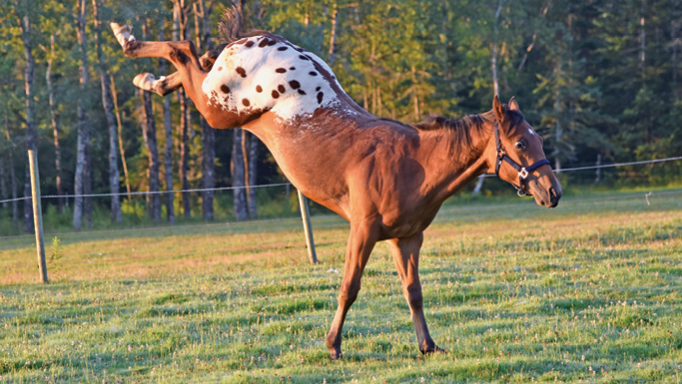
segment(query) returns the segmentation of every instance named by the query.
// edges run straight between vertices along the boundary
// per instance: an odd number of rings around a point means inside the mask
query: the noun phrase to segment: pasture
[[[645,200],[645,191],[566,196],[555,210],[537,208],[530,199],[449,201],[427,232],[421,260],[426,315],[434,340],[450,353],[422,357],[417,348],[408,309],[387,246],[378,244],[365,271],[362,289],[344,328],[344,361],[331,363],[324,339],[335,310],[348,231],[348,223],[332,215],[312,218],[320,264],[312,267],[307,261],[300,221],[295,219],[59,235],[59,241],[46,237],[50,285],[36,285],[37,267],[31,237],[4,238],[0,243],[0,382],[163,383],[215,382],[236,383],[375,383],[528,382],[533,381],[613,383],[648,382],[680,383],[682,337],[682,189],[657,190]]]

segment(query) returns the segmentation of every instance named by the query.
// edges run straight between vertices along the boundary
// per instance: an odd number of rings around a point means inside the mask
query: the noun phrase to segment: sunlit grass
[[[452,382],[681,382],[682,308],[679,291],[682,286],[682,192],[662,191],[649,196],[649,205],[641,192],[615,198],[597,194],[590,200],[567,197],[557,210],[538,209],[531,201],[505,201],[490,205],[480,201],[450,203],[427,232],[421,265],[427,319],[436,342],[450,354],[422,357],[418,352],[407,307],[387,247],[379,243],[365,272],[360,298],[353,306],[344,329],[345,361],[330,363],[324,340],[335,308],[348,224],[334,216],[313,220],[321,265],[308,265],[299,220],[292,219],[241,224],[223,224],[61,236],[57,245],[46,239],[51,285],[37,285],[36,255],[29,238],[2,240],[0,251],[0,382],[225,382],[229,383]]]

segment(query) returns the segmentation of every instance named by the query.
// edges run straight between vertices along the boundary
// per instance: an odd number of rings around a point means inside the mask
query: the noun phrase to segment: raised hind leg
[[[326,340],[333,361],[342,358],[341,346],[342,338],[341,334],[343,325],[348,311],[350,307],[356,299],[361,286],[361,277],[369,257],[376,243],[378,236],[378,232],[377,225],[364,221],[359,224],[351,223],[351,230],[347,247],[345,265],[345,269],[338,300],[338,307],[336,313]]]
[[[418,274],[419,260],[419,253],[423,240],[423,232],[409,238],[392,239],[388,240],[401,281],[404,295],[409,305],[420,351],[425,354],[436,352],[445,352],[441,348],[437,347],[430,335],[426,322],[423,310],[423,302],[422,289]]]
[[[150,73],[142,73],[137,75],[133,80],[133,84],[137,87],[143,90],[156,93],[161,96],[165,96],[173,92],[182,86],[182,80],[178,71],[168,76],[162,76],[157,80],[154,75]]]
[[[141,58],[146,57],[163,58],[169,61],[177,68],[181,83],[188,95],[193,101],[199,111],[212,126],[211,120],[220,114],[219,109],[210,106],[208,102],[208,96],[202,91],[201,86],[207,75],[201,64],[196,52],[196,46],[190,41],[165,41],[161,42],[147,41],[137,41],[131,34],[131,28],[127,25],[122,26],[116,23],[111,23],[111,27],[126,56],[132,58]],[[154,82],[143,73],[137,79],[143,89],[153,90]],[[177,78],[174,78],[174,85],[177,85]],[[217,123],[220,120],[214,119]]]
[[[182,86],[182,78],[179,72],[175,72],[167,76],[161,76],[158,80],[152,73],[142,73],[136,76],[133,80],[133,84],[139,88],[150,92],[154,92],[162,96],[164,96],[173,92]],[[211,50],[207,52],[199,58],[199,63],[204,71],[209,72],[212,68],[215,61],[218,56],[219,52]]]

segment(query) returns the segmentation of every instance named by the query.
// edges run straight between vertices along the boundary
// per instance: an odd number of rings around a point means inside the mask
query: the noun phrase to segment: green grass
[[[158,382],[295,383],[388,382],[465,383],[552,381],[612,383],[680,382],[682,337],[682,190],[658,190],[645,200],[644,191],[566,197],[555,211],[537,207],[529,200],[456,200],[448,203],[426,234],[421,265],[427,319],[435,341],[450,353],[423,357],[418,351],[409,314],[387,246],[378,244],[367,267],[360,296],[352,308],[344,330],[344,361],[330,363],[324,339],[335,309],[348,225],[332,215],[313,219],[320,265],[308,265],[299,220],[289,219],[235,224],[218,224],[59,235],[58,245],[46,238],[51,285],[37,285],[36,256],[31,237],[0,238],[0,376],[0,382]]]

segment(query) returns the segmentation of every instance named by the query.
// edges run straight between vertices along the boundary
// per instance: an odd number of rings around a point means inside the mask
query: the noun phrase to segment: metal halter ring
[[[518,175],[520,178],[521,179],[526,179],[529,173],[528,172],[524,166],[519,172],[518,170]]]

